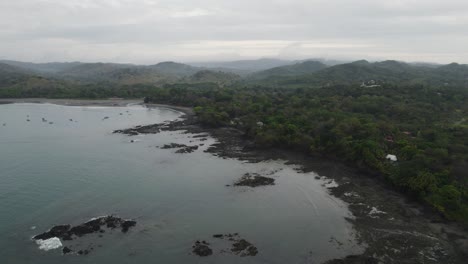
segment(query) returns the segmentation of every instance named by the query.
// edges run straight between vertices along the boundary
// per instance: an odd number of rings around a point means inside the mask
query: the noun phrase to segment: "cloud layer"
[[[0,2],[0,58],[30,61],[102,61],[150,63],[166,60],[191,61],[270,57],[276,57],[294,59],[314,57],[356,59],[394,59],[410,61],[427,61],[447,63],[453,61],[468,63],[468,1],[462,0],[289,0],[238,0],[234,1],[208,0],[17,0]]]

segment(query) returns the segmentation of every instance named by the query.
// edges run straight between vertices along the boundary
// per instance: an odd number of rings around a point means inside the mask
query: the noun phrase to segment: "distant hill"
[[[39,64],[8,61],[8,64],[4,63],[0,63],[0,87],[15,89],[21,88],[23,94],[27,89],[31,89],[43,88],[43,86],[50,85],[52,90],[58,85],[66,88],[90,85],[94,86],[109,87],[109,85],[135,85],[139,84],[152,85],[160,85],[180,83],[214,83],[220,85],[224,85],[229,84],[241,77],[232,73],[218,71],[195,67],[181,63],[169,62],[163,62],[155,65],[143,66],[128,64],[100,63],[50,63]]]
[[[201,70],[196,73],[188,78],[188,82],[191,83],[215,83],[223,85],[232,83],[232,82],[240,79],[241,77],[240,76],[233,73],[228,73],[219,71],[205,70]]]
[[[30,72],[24,69],[22,69],[18,67],[3,63],[0,63],[0,87],[6,87],[8,86],[24,80],[31,76]]]
[[[52,74],[60,72],[82,64],[83,63],[77,62],[68,62],[62,63],[58,62],[44,63],[37,63],[23,62],[7,60],[2,60],[4,61],[0,61],[0,63],[2,63],[14,66],[20,68],[29,70],[34,72],[48,74]]]
[[[361,84],[371,81],[376,84],[388,83],[401,84],[414,84],[418,83],[432,85],[459,85],[467,86],[468,82],[468,66],[464,65],[453,64],[436,67],[431,67],[424,65],[414,65],[402,62],[394,61],[386,61],[371,63],[364,60],[343,64],[326,68],[307,74],[264,79],[262,82],[247,80],[247,83],[253,83],[267,86],[294,87],[314,87],[338,84]]]
[[[199,72],[200,68],[192,66],[185,64],[173,62],[162,62],[155,65],[147,66],[148,68],[153,69],[160,73],[168,75],[175,77],[184,77],[189,76],[195,74],[198,70]]]
[[[10,74],[21,75],[28,74],[31,72],[21,68],[15,66],[3,63],[0,62],[0,75],[3,76],[7,76],[5,75]]]
[[[172,80],[173,79],[149,67],[143,66],[128,65],[122,64],[98,63],[85,63],[58,73],[56,75],[57,78],[67,80],[71,80],[83,83],[88,83],[105,82],[121,84],[135,84],[139,83],[146,84],[156,84]]]
[[[468,87],[468,65],[454,63],[446,65],[441,65],[418,63],[407,63],[390,60],[372,63],[363,60],[331,66],[327,66],[324,62],[310,60],[297,62],[268,59],[219,63],[216,68],[197,67],[185,64],[173,62],[164,62],[147,66],[128,64],[100,63],[82,63],[78,62],[64,63],[33,63],[9,61],[0,64],[0,87],[35,87],[39,84],[44,85],[58,85],[70,87],[78,85],[130,85],[141,84],[150,85],[181,84],[197,84],[210,83],[224,86],[236,83],[245,86],[256,85],[266,87],[284,87],[295,88],[320,87],[341,84],[363,84],[370,87],[383,84],[421,84],[435,86],[447,86]],[[235,74],[234,72],[271,66],[284,63],[288,64],[270,68],[244,75]],[[244,68],[244,70],[219,70],[226,66]]]
[[[468,65],[464,64],[453,63],[441,66],[433,70],[431,75],[427,78],[433,82],[437,82],[444,85],[456,85],[460,86],[463,85],[467,86],[468,82]]]
[[[312,73],[326,68],[328,66],[321,62],[315,61],[307,61],[299,63],[272,68],[270,69],[254,73],[249,76],[248,79],[255,80],[275,79],[283,77],[294,76],[298,76]]]
[[[172,62],[163,62],[155,65],[145,66],[141,66],[126,64],[98,63],[87,63],[78,65],[61,72],[57,73],[57,77],[72,80],[83,82],[107,82],[125,84],[135,84],[139,83],[144,84],[159,84],[169,82],[176,82],[179,78],[187,77],[196,73],[201,69],[184,64]]]
[[[244,73],[251,72],[260,71],[268,69],[287,65],[294,64],[294,61],[283,60],[275,59],[268,59],[264,59],[252,60],[244,60],[221,62],[208,62],[194,63],[190,63],[191,65],[199,67],[212,68],[218,68],[236,70],[243,71]]]
[[[54,93],[62,92],[72,86],[72,84],[51,78],[43,77],[38,75],[31,71],[4,63],[0,63],[0,97],[5,98],[35,97],[47,96]]]

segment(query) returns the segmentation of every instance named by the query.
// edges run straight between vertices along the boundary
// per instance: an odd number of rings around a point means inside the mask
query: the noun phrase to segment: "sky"
[[[60,61],[109,62],[148,64],[164,61],[195,62],[265,58],[298,59],[318,58],[348,60],[366,59],[371,60],[381,60],[390,59],[415,62],[468,63],[468,0],[462,0],[0,0],[0,59],[40,62]]]

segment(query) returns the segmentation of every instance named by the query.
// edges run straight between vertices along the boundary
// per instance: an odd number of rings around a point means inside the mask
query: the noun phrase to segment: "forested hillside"
[[[290,65],[282,66],[273,68],[255,73],[250,75],[247,79],[253,81],[273,82],[285,77],[297,76],[301,76],[301,75],[313,73],[326,68],[327,66],[321,62],[315,61],[306,61],[304,62],[298,63]]]
[[[280,78],[276,76],[259,81],[246,80],[246,83],[266,87],[314,88],[328,86],[338,85],[361,84],[373,81],[372,82],[378,85],[383,84],[395,84],[402,85],[422,84],[432,86],[461,86],[468,87],[468,65],[451,64],[437,67],[422,65],[415,65],[394,61],[386,61],[373,63],[363,60],[350,63],[338,65],[319,70],[306,73],[297,72],[294,74],[285,75]]]

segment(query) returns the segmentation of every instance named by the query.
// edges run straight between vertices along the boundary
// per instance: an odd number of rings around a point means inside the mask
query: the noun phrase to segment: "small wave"
[[[53,250],[59,248],[63,246],[60,239],[57,237],[52,237],[52,238],[44,240],[39,240],[41,239],[36,240],[36,242],[39,246],[39,249],[42,250],[46,251]]]

